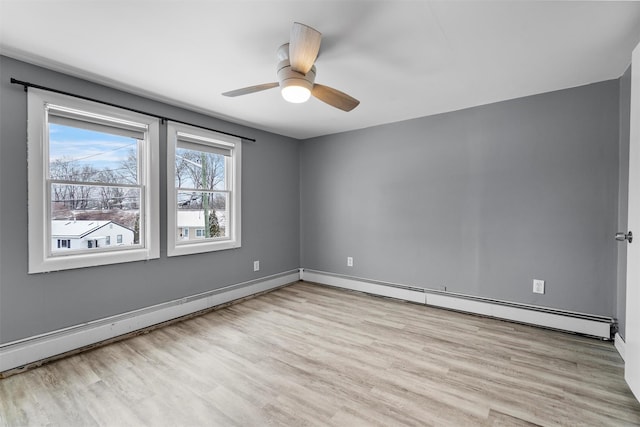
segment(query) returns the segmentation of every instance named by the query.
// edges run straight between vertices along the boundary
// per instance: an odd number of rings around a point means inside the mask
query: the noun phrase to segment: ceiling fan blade
[[[312,95],[318,99],[334,107],[347,112],[352,110],[359,105],[360,101],[340,91],[324,85],[315,84],[312,90]]]
[[[291,31],[289,49],[289,58],[292,70],[306,75],[314,64],[319,52],[321,41],[321,33],[309,26],[294,21]]]
[[[247,87],[222,93],[222,95],[229,97],[235,97],[239,96],[253,93],[273,88],[279,86],[279,82],[271,82],[273,83],[268,83],[257,85]]]

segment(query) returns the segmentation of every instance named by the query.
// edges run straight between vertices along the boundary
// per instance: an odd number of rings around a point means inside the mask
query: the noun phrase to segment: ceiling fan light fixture
[[[295,79],[299,81],[292,81],[292,79],[282,82],[282,86],[281,91],[282,96],[287,102],[294,103],[302,103],[307,102],[311,95],[311,88],[307,81],[302,79]]]

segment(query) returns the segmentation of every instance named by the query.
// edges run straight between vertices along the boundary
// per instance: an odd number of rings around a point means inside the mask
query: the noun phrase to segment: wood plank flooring
[[[300,282],[256,298],[120,342],[64,359],[0,381],[0,426],[271,426],[396,426],[400,425],[501,426],[607,426],[640,425],[640,406],[624,382],[622,361],[611,343],[582,337]]]

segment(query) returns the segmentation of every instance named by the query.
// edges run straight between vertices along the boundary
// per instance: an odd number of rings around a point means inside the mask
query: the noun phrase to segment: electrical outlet
[[[260,269],[260,262],[259,260],[255,260],[253,264],[253,268],[254,272],[259,271]]]
[[[543,280],[534,279],[533,282],[533,293],[542,294],[546,293],[545,292],[545,281]]]
[[[353,267],[353,257],[347,257],[347,266],[349,267]]]

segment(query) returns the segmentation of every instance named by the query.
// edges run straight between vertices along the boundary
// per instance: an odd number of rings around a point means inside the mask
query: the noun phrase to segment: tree
[[[133,184],[138,184],[138,161],[137,152],[133,149],[129,149],[128,153],[127,158],[121,161],[120,169],[121,173],[119,174],[121,179],[126,183]]]
[[[213,237],[211,230],[211,222],[209,214],[209,193],[203,191],[202,196],[202,203],[204,212],[205,224],[209,225],[206,230],[206,237]],[[206,180],[207,175],[207,167],[206,154],[201,152],[201,169],[202,185],[204,189]]]
[[[139,219],[139,215],[137,215],[135,219],[134,226],[134,230],[133,228],[134,234],[134,244],[138,244],[139,243],[140,229]]]
[[[225,157],[221,155],[183,149],[178,149],[176,153],[176,186],[179,188],[202,189],[211,190],[217,189],[224,180]]]
[[[219,237],[222,235],[222,231],[220,227],[218,219],[216,214],[215,211],[212,211],[209,216],[209,236],[207,237]]]
[[[65,184],[55,184],[53,187],[53,201],[60,203],[65,207],[72,210],[79,209],[87,209],[93,201],[92,194],[92,187],[83,185]],[[100,171],[89,165],[85,165],[81,168],[75,165],[72,159],[67,158],[57,159],[50,163],[50,178],[67,181],[90,181]]]
[[[101,203],[101,209],[105,210],[109,210],[115,207],[122,208],[125,195],[125,190],[119,187],[106,186],[102,187],[99,187],[99,192]],[[103,169],[97,173],[99,182],[110,183],[115,183],[119,181],[120,176],[110,169]]]

